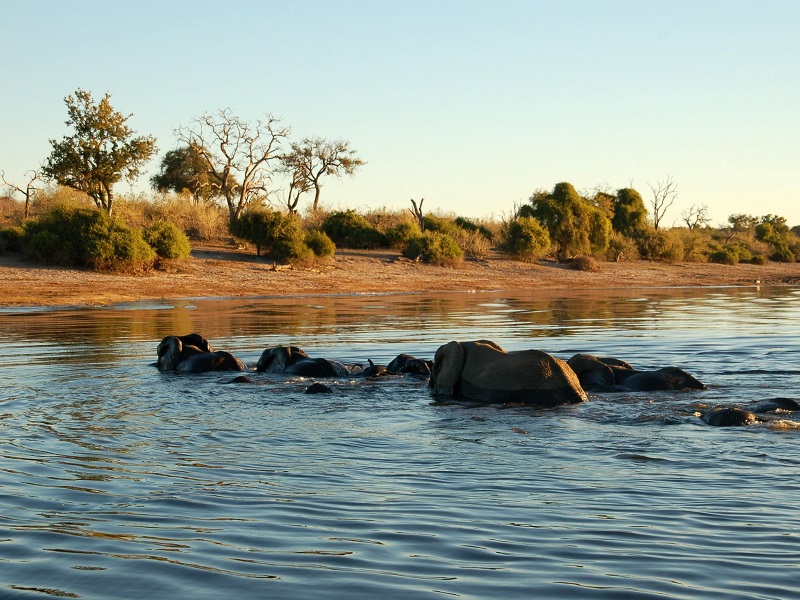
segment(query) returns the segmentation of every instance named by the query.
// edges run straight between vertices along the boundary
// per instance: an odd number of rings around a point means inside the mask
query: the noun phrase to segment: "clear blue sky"
[[[680,194],[663,221],[670,226],[689,205],[708,205],[714,225],[735,213],[782,215],[793,225],[800,224],[800,3],[796,0],[653,0],[315,1],[269,2],[0,0],[3,28],[0,169],[15,180],[50,154],[49,139],[67,135],[65,97],[81,87],[98,98],[110,91],[114,108],[134,115],[129,123],[137,132],[157,136],[160,156],[177,145],[172,131],[201,113],[227,107],[249,121],[271,112],[292,128],[292,139],[313,136],[347,139],[368,164],[353,178],[328,181],[321,202],[329,208],[407,208],[411,199],[425,198],[425,208],[475,217],[505,216],[537,190],[567,180],[581,192],[599,185],[613,189],[632,185],[648,200],[649,184],[673,176]],[[155,159],[137,187],[144,188],[159,162]]]

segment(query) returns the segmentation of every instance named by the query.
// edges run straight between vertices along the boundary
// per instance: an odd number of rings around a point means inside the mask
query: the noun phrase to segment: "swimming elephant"
[[[386,367],[387,371],[396,374],[410,374],[422,377],[430,377],[432,365],[432,361],[420,359],[410,355],[403,353],[394,358]]]
[[[752,402],[741,407],[735,406],[717,407],[701,415],[700,418],[709,425],[725,427],[749,425],[774,420],[782,413],[800,411],[800,403],[793,399],[779,397],[765,400]]]
[[[295,346],[281,346],[263,350],[256,367],[257,372],[282,373],[305,377],[349,377],[354,375],[353,370],[342,363],[322,358],[312,358],[300,348]]]
[[[519,402],[548,406],[586,402],[587,397],[576,375],[565,362],[539,350],[507,352],[494,342],[481,340],[465,342],[451,342],[442,346],[436,351],[429,385],[435,393],[492,403]]]
[[[597,356],[582,353],[574,355],[566,362],[576,374],[584,388],[590,391],[653,391],[699,389],[706,389],[705,385],[684,370],[676,367],[667,367],[650,371],[638,371],[626,362],[618,359]]]
[[[230,353],[223,351],[214,351],[206,339],[197,333],[182,336],[165,336],[157,347],[157,366],[160,372],[176,371],[187,372],[232,371],[243,371],[247,369],[244,363]]]

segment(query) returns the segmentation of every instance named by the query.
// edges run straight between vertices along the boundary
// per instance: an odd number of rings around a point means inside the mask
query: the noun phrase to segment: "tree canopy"
[[[518,217],[534,217],[547,228],[554,246],[557,260],[563,261],[581,254],[589,254],[605,251],[608,246],[612,228],[608,217],[588,200],[580,196],[571,184],[563,182],[556,185],[550,194],[541,191],[537,192],[531,197],[528,205],[524,205],[518,212]]]
[[[631,188],[624,188],[617,191],[613,204],[613,212],[612,225],[614,230],[621,234],[632,238],[636,238],[647,229],[647,210],[640,194],[635,190]]]
[[[202,152],[192,145],[187,145],[168,151],[162,159],[159,172],[151,178],[151,184],[153,188],[163,192],[171,190],[179,194],[185,190],[189,192],[194,200],[209,200],[219,193],[208,171],[207,164],[203,157]]]
[[[231,222],[236,221],[247,207],[258,198],[265,198],[268,192],[268,184],[274,172],[273,164],[277,163],[281,157],[281,145],[289,132],[288,128],[281,127],[277,118],[267,114],[265,121],[257,120],[255,124],[242,120],[229,109],[223,109],[214,114],[207,113],[194,119],[189,126],[179,128],[175,132],[179,142],[195,149],[205,163],[210,181],[225,199],[228,206]]]
[[[364,161],[357,157],[355,150],[349,147],[349,142],[342,140],[329,140],[319,137],[303,138],[300,143],[291,144],[291,151],[283,157],[284,169],[292,177],[287,205],[290,211],[294,212],[301,194],[314,189],[314,196],[312,210],[317,211],[321,194],[322,178],[330,174],[339,177],[353,174],[358,167],[365,165]]]
[[[61,141],[50,140],[53,149],[43,168],[43,173],[61,184],[86,193],[100,209],[112,214],[114,195],[113,186],[123,178],[133,181],[140,173],[140,169],[156,151],[156,140],[151,136],[135,136],[135,132],[126,124],[131,115],[126,116],[113,109],[110,103],[110,94],[106,93],[99,103],[94,102],[89,92],[80,89],[65,99],[69,117],[66,124],[74,129],[73,135],[64,137]]]

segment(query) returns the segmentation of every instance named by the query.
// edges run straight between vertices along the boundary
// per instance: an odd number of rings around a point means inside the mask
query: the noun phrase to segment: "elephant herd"
[[[588,399],[587,393],[698,390],[706,389],[705,385],[681,368],[669,367],[647,371],[637,370],[623,360],[580,353],[565,361],[538,350],[506,351],[493,341],[481,340],[464,342],[452,341],[438,348],[432,361],[401,354],[384,366],[368,361],[368,365],[350,365],[324,358],[313,358],[297,346],[282,346],[264,349],[254,371],[312,378],[329,378],[378,377],[407,374],[427,379],[432,392],[438,396],[459,398],[486,403],[521,403],[547,407],[584,402]],[[201,334],[193,333],[182,336],[167,336],[158,344],[156,365],[161,372],[249,371],[248,366],[229,352],[214,350]],[[800,404],[793,399],[777,398],[739,407],[718,407],[700,416],[706,424],[718,426],[746,425],[759,422],[764,416],[778,412],[800,411]],[[307,394],[333,391],[317,381],[306,389]],[[239,375],[231,383],[244,383],[252,381],[247,375]]]

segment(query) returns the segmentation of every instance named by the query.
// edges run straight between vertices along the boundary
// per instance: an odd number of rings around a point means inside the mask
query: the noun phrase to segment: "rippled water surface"
[[[710,407],[783,396],[795,398],[800,366],[800,288],[750,288],[549,295],[541,292],[181,302],[84,310],[0,310],[0,348],[5,358],[0,374],[0,598],[496,598],[791,598],[800,596],[800,430],[790,417],[744,428],[713,428],[696,416]],[[589,403],[547,410],[434,401],[424,382],[411,378],[337,380],[330,395],[304,395],[308,380],[253,374],[256,385],[228,385],[229,374],[160,374],[151,364],[161,337],[197,331],[253,366],[264,347],[294,343],[311,354],[353,363],[387,362],[402,351],[430,359],[438,346],[451,340],[492,339],[508,349],[537,348],[566,359],[578,351],[617,356],[640,368],[680,365],[710,386],[704,391],[591,395]]]

